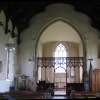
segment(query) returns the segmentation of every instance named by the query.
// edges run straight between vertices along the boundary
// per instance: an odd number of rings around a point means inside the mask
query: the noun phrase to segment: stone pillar
[[[83,83],[87,81],[86,80],[85,74],[87,71],[87,62],[86,64],[87,61],[86,50],[84,50],[84,54],[83,65]]]

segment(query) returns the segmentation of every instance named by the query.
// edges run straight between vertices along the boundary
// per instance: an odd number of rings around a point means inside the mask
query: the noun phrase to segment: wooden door
[[[100,70],[98,68],[97,70],[93,70],[92,75],[92,92],[100,92]]]

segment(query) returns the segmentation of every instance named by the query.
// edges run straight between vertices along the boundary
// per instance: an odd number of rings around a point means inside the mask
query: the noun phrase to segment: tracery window
[[[63,62],[66,62],[66,59],[61,59],[63,58],[59,59],[55,59],[55,73],[65,73],[66,68],[66,64]],[[65,46],[61,43],[57,45],[55,49],[55,54],[54,52],[55,57],[67,57],[67,51]]]

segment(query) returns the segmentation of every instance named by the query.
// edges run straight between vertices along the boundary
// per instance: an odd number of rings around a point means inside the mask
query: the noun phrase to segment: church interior
[[[65,96],[69,98],[77,98],[75,99],[82,98],[80,99],[89,98],[100,98],[100,13],[100,5],[99,1],[93,0],[94,1],[86,0],[64,0],[66,1],[60,0],[42,0],[38,1],[25,1],[15,2],[13,1],[9,2],[5,1],[0,3],[0,100],[21,100],[28,99],[26,100],[41,99],[54,99],[53,96]]]

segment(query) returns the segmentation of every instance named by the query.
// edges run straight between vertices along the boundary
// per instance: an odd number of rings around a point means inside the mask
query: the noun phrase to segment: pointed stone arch
[[[87,60],[86,59],[87,58],[87,55],[86,55],[86,45],[85,45],[86,43],[85,44],[84,37],[82,36],[82,34],[79,28],[76,26],[71,22],[69,20],[66,19],[61,17],[58,17],[54,19],[49,21],[48,23],[46,23],[46,25],[42,29],[39,34],[38,36],[35,43],[35,59],[37,54],[37,47],[38,47],[38,43],[41,36],[45,30],[52,24],[58,21],[61,21],[69,25],[69,26],[71,26],[77,33],[78,34],[82,42],[82,45],[83,45],[83,55],[84,55],[84,68],[83,71],[85,72],[87,70],[87,64],[86,63]],[[83,81],[84,81],[84,78],[83,78]],[[84,73],[83,73],[84,74]],[[84,76],[84,75],[83,75]]]

